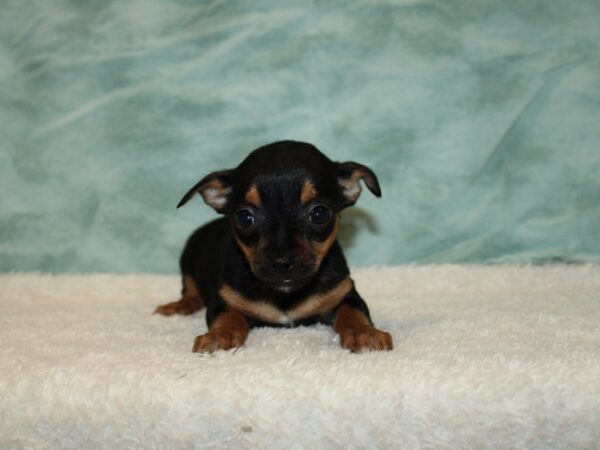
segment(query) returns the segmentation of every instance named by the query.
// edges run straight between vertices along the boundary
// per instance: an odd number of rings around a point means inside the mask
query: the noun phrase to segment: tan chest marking
[[[350,291],[353,287],[353,281],[348,277],[346,277],[333,289],[324,293],[317,294],[310,296],[293,308],[287,311],[287,315],[291,318],[292,321],[315,315],[323,314],[337,306]]]
[[[254,318],[268,322],[283,324],[287,323],[287,317],[283,311],[268,302],[262,301],[253,301],[248,299],[240,293],[227,284],[223,284],[219,291],[221,298],[232,308],[244,314]]]
[[[349,276],[343,280],[333,289],[324,293],[317,294],[310,296],[294,307],[288,310],[283,310],[264,300],[254,301],[248,299],[228,285],[224,284],[219,291],[220,296],[229,306],[242,313],[249,316],[267,322],[285,325],[311,316],[323,314],[337,306],[351,290],[353,287],[353,282]]]

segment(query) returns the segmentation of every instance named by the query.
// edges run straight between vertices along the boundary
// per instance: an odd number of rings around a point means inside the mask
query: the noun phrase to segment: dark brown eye
[[[239,227],[243,229],[247,229],[254,225],[255,221],[255,217],[250,211],[246,209],[241,209],[236,214],[236,221]]]
[[[331,216],[331,212],[329,208],[319,205],[314,207],[310,210],[309,217],[309,221],[314,224],[318,225],[322,225],[328,222]]]

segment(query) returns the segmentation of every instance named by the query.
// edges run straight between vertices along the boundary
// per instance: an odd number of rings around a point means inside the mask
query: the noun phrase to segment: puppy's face
[[[246,257],[254,274],[273,289],[284,292],[290,292],[303,286],[312,279],[336,237],[339,222],[338,213],[340,209],[338,199],[334,192],[329,192],[315,180],[315,174],[300,171],[296,173],[270,174],[257,177],[245,188],[242,198],[236,199],[231,217],[235,239]]]
[[[379,197],[380,191],[376,176],[369,168],[356,163],[334,163],[312,145],[298,142],[285,141],[268,145],[254,151],[235,169],[213,173],[203,179],[184,196],[179,206],[187,202],[195,192],[199,192],[207,203],[220,212],[228,215],[237,244],[245,256],[254,275],[272,289],[281,292],[291,292],[304,286],[315,276],[335,239],[339,224],[339,212],[356,201],[361,191],[360,180],[364,180],[369,189]]]

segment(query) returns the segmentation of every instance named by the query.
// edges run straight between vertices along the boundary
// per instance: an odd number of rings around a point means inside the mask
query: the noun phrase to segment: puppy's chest
[[[227,305],[245,315],[266,322],[280,325],[289,326],[303,319],[324,314],[336,307],[353,288],[353,282],[348,276],[334,287],[323,292],[311,294],[297,300],[288,307],[282,302],[270,297],[249,298],[226,283],[219,290],[220,296]]]

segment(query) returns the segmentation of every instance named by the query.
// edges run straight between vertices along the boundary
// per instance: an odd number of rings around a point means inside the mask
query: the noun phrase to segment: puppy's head
[[[199,193],[207,204],[229,217],[236,242],[246,258],[254,275],[272,289],[281,292],[291,292],[305,286],[315,275],[336,238],[339,224],[339,211],[354,204],[361,193],[360,181],[363,180],[370,191],[379,198],[381,192],[376,175],[366,166],[353,162],[338,163],[332,161],[311,144],[291,141],[283,141],[267,145],[254,151],[235,169],[213,172],[198,182],[181,200],[178,207],[186,203],[195,193]]]

